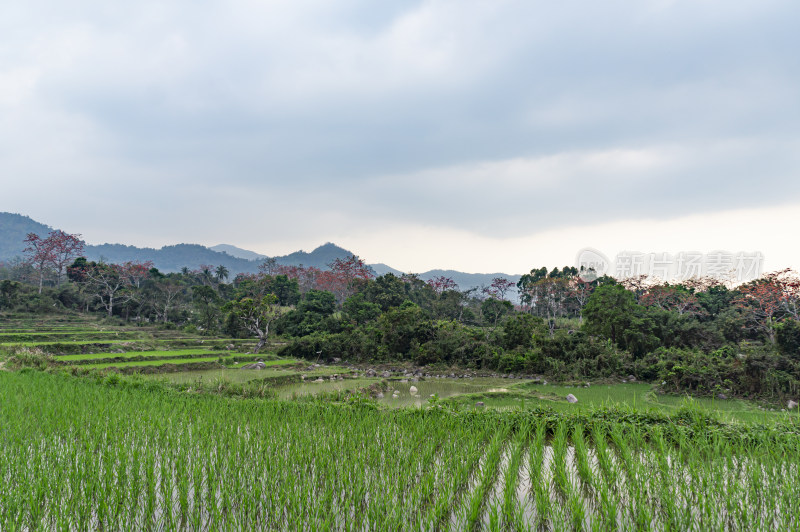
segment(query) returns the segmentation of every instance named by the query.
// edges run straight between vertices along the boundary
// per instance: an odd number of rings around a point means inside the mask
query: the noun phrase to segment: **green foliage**
[[[532,316],[529,314],[517,314],[504,323],[504,347],[507,349],[513,349],[519,347],[527,349],[532,346],[536,336],[543,337],[547,332],[547,328],[542,318]]]
[[[791,358],[796,361],[800,361],[800,323],[796,320],[788,320],[776,326],[776,339],[777,345],[781,353]]]
[[[363,292],[363,296],[365,301],[378,305],[383,312],[387,311],[392,308],[399,307],[402,303],[408,299],[408,293],[411,287],[395,276],[389,273],[375,279],[374,282],[369,283]]]
[[[350,297],[344,302],[343,309],[347,318],[357,325],[361,325],[374,320],[381,314],[381,306],[375,303],[368,301],[363,293],[357,293]]]
[[[334,295],[330,292],[315,290],[311,290],[304,295],[297,308],[282,315],[276,323],[275,328],[277,334],[299,337],[319,332],[337,332],[342,329],[339,321],[333,316],[336,309],[336,303]]]
[[[501,300],[494,298],[489,298],[482,302],[480,309],[484,322],[490,325],[497,325],[503,317],[507,315],[513,311],[513,306],[509,301]]]
[[[377,325],[377,329],[380,335],[382,348],[392,355],[409,353],[412,346],[421,344],[429,340],[433,335],[433,325],[418,305],[410,302],[405,302],[400,307],[391,309],[379,317]]]

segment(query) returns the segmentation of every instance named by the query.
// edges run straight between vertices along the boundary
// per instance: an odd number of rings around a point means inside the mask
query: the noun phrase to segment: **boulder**
[[[314,382],[320,383],[325,382],[323,378],[322,377],[318,377],[320,378],[317,378]]]
[[[565,397],[568,402],[573,404],[578,402],[578,400],[573,394],[569,394]]]
[[[392,374],[391,373],[390,371],[383,371],[381,375],[384,378],[390,378]]]
[[[332,361],[333,363],[337,363],[341,362],[341,358],[338,358],[334,357],[333,359],[332,357]]]
[[[235,349],[235,345],[233,344],[228,344],[225,349],[230,351],[231,350]]]
[[[799,405],[800,407],[800,403],[797,402],[793,400],[789,400],[787,404],[787,408],[790,410],[798,407]]]
[[[485,405],[485,403],[481,401],[477,402],[476,402],[475,406],[478,407],[484,407]]]
[[[717,399],[725,400],[728,399],[727,395],[723,393],[719,393],[718,395],[717,393]]]
[[[377,372],[374,369],[370,368],[366,370],[365,375],[369,377],[373,377],[377,376]]]
[[[417,394],[418,390],[415,386],[412,385],[409,389],[409,392],[413,395]]]
[[[252,364],[243,365],[240,369],[257,370],[261,370],[266,369],[267,365],[263,362],[260,361]]]
[[[630,382],[634,382],[636,381],[636,377],[633,375],[629,375],[627,378],[628,381]]]
[[[379,399],[384,398],[384,394],[382,392],[378,392],[376,396]]]

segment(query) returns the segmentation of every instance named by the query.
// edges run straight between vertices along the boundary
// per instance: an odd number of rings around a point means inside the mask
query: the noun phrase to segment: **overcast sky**
[[[384,262],[407,272],[437,267],[515,273],[573,262],[578,249],[590,245],[612,256],[620,250],[661,251],[702,250],[763,251],[768,269],[800,265],[800,35],[800,3],[789,0],[671,0],[589,1],[487,0],[407,1],[387,0],[187,1],[32,0],[0,4],[0,211],[20,212],[51,226],[82,234],[89,243],[115,242],[156,247],[170,243],[233,244],[272,256],[332,241],[353,250],[369,262]]]

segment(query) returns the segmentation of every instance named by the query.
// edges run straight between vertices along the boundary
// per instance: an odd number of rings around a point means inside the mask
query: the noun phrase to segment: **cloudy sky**
[[[589,245],[613,256],[617,251],[762,250],[768,269],[800,265],[800,38],[797,33],[800,3],[790,0],[631,0],[627,1],[451,0],[413,1],[385,0],[233,0],[108,2],[101,0],[33,0],[0,4],[0,211],[18,212],[55,227],[82,234],[87,241],[156,246],[178,242],[229,243],[274,256],[331,241],[349,248],[370,262],[384,262],[408,272],[443,267],[472,271],[524,272],[535,266],[572,263],[579,249]]]

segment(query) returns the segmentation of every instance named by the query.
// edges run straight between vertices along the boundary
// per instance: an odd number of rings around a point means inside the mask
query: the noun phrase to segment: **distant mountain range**
[[[166,246],[159,249],[151,248],[141,248],[119,244],[86,245],[84,255],[90,260],[103,260],[114,263],[130,261],[152,261],[159,270],[166,272],[178,271],[184,267],[196,269],[203,264],[215,266],[224,265],[233,277],[239,273],[254,273],[267,256],[228,244],[220,244],[209,248],[196,244],[181,244]],[[18,214],[0,212],[0,262],[7,261],[23,256],[25,245],[24,240],[29,232],[44,236],[54,229],[28,217]],[[355,254],[332,243],[327,243],[309,252],[299,251],[283,256],[275,257],[277,264],[312,267],[323,269],[337,258],[345,258]],[[488,286],[495,277],[504,277],[516,283],[520,276],[501,273],[467,273],[451,270],[431,270],[418,275],[424,280],[439,276],[451,277],[461,289]],[[377,276],[389,273],[401,276],[403,272],[385,264],[369,264]]]

